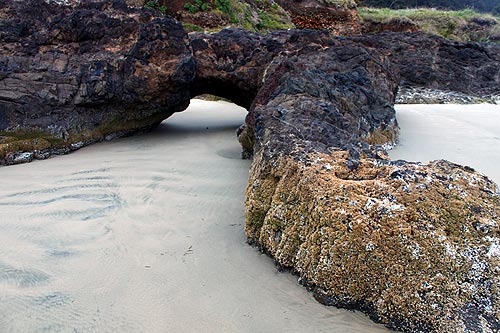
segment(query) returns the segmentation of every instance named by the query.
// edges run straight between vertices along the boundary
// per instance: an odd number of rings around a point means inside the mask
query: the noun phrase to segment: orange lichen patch
[[[383,130],[379,128],[378,128],[372,132],[370,132],[370,135],[363,140],[366,142],[372,145],[376,145],[391,144],[395,142],[397,138],[398,134],[398,129],[396,127],[392,128]]]
[[[359,34],[361,30],[360,17],[355,9],[338,9],[334,10],[330,8],[327,9],[323,8],[298,8],[300,9],[290,11],[292,22],[298,29],[328,29],[333,35],[348,35]]]
[[[362,156],[356,169],[351,170],[345,165],[349,152],[338,151],[331,154],[311,154],[307,163],[283,156],[274,164],[254,163],[247,192],[247,234],[283,266],[295,269],[303,280],[315,287],[320,301],[337,306],[364,308],[380,321],[390,326],[409,331],[419,330],[441,332],[453,331],[463,324],[457,319],[458,315],[471,310],[471,303],[484,316],[499,317],[498,297],[500,245],[499,236],[500,201],[496,185],[483,176],[469,169],[444,161],[436,161],[427,165],[417,164],[398,165],[385,160],[375,160]]]
[[[41,138],[36,138],[34,139],[14,140],[10,140],[6,143],[0,143],[0,158],[4,158],[8,154],[14,152],[29,152],[37,150],[41,150],[50,148],[53,145],[45,139]]]

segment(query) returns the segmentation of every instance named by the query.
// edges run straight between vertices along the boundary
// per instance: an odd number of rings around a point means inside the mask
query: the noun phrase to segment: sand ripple
[[[67,156],[0,169],[2,180],[0,193],[0,332],[242,332],[308,331],[349,332],[377,332],[385,329],[371,323],[364,315],[321,306],[288,273],[278,273],[271,260],[246,244],[244,233],[243,192],[247,181],[249,162],[239,159],[240,150],[234,134],[246,113],[225,103],[196,103],[196,108],[174,117],[150,134],[91,146]]]

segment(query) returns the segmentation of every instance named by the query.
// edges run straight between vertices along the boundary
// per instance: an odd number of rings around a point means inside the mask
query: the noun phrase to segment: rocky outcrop
[[[499,331],[498,304],[498,217],[500,213],[498,189],[491,181],[469,169],[441,161],[425,165],[368,158],[364,153],[353,163],[350,151],[340,150],[329,154],[309,154],[307,159],[298,161],[296,156],[280,156],[268,163],[260,153],[253,165],[247,195],[247,234],[265,251],[274,257],[280,266],[290,269],[298,275],[301,282],[313,292],[316,299],[325,304],[364,311],[373,319],[391,328],[408,332],[482,332]]]
[[[400,86],[402,94],[399,102],[414,103],[437,103],[449,101],[453,102],[468,101],[484,101],[488,102],[499,100],[500,92],[500,44],[453,42],[444,38],[419,32],[420,33],[387,33],[363,35],[351,38],[369,47],[375,47],[388,57],[399,69],[401,80]],[[439,92],[448,92],[453,94],[444,94]]]
[[[498,220],[500,212],[499,191],[494,183],[470,169],[444,161],[434,162],[428,165],[388,160],[382,145],[393,141],[396,134],[393,104],[398,79],[383,55],[344,39],[336,40],[321,32],[278,32],[266,37],[235,31],[226,31],[213,35],[198,34],[191,37],[197,68],[197,79],[210,86],[210,92],[227,96],[250,108],[245,128],[240,131],[240,142],[255,154],[246,195],[247,220],[245,230],[250,241],[272,256],[281,267],[292,269],[321,303],[366,311],[374,320],[385,323],[389,327],[410,332],[444,332],[464,330],[485,332],[498,329]],[[228,83],[234,89],[225,95]]]
[[[388,160],[384,147],[394,142],[398,131],[393,106],[399,82],[398,66],[405,86],[426,87],[425,73],[433,74],[433,87],[481,94],[495,92],[495,77],[486,76],[486,69],[498,65],[498,56],[487,53],[495,49],[479,44],[449,44],[430,37],[426,42],[435,47],[431,64],[422,60],[427,51],[416,48],[417,36],[386,34],[356,38],[335,38],[325,31],[277,31],[264,36],[237,30],[226,30],[216,34],[192,34],[189,38],[178,22],[144,9],[130,9],[120,2],[90,3],[71,8],[31,2],[29,6],[3,1],[0,16],[0,112],[0,153],[3,163],[14,163],[79,148],[87,143],[148,128],[185,107],[191,97],[207,92],[231,99],[249,110],[245,125],[238,133],[246,154],[254,156],[246,197],[247,220],[245,229],[250,241],[275,258],[278,264],[295,272],[321,303],[362,310],[387,326],[409,332],[496,331],[500,327],[499,278],[500,242],[499,238],[500,194],[496,184],[471,169],[444,161],[422,164]],[[476,83],[456,83],[452,68],[468,75],[478,75]],[[420,55],[408,69],[404,65],[411,50]],[[451,65],[444,64],[445,55],[456,61]]]
[[[173,113],[185,109],[189,102],[189,87],[194,75],[194,64],[187,35],[179,23],[168,17],[155,17],[153,11],[132,9],[120,1],[83,3],[75,10],[70,7],[50,5],[42,1],[18,2],[3,2],[0,26],[0,42],[2,49],[0,56],[0,164],[10,164],[45,157],[52,153],[63,153],[103,139],[127,134],[154,126]]]

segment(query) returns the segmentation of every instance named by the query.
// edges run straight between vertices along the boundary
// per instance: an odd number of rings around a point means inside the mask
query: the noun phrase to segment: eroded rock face
[[[500,199],[497,185],[472,170],[444,161],[420,164],[389,160],[383,146],[394,142],[398,133],[393,106],[399,82],[398,67],[402,73],[403,83],[410,88],[436,88],[480,95],[498,93],[498,54],[493,54],[497,47],[474,44],[454,44],[430,37],[418,45],[424,35],[386,34],[355,38],[335,38],[323,31],[278,31],[265,36],[232,29],[215,34],[192,34],[189,38],[176,21],[144,9],[130,9],[121,2],[89,3],[72,8],[32,2],[26,7],[5,0],[0,8],[0,154],[1,163],[25,162],[59,150],[66,152],[109,136],[121,135],[152,126],[186,106],[190,98],[206,92],[229,98],[250,110],[245,125],[238,134],[247,155],[254,155],[246,197],[247,222],[245,228],[249,240],[274,257],[281,266],[292,269],[322,303],[363,310],[387,326],[410,332],[491,331],[499,330],[499,273],[500,248],[499,231]]]
[[[399,69],[401,77],[401,85],[402,94],[399,102],[412,103],[473,102],[483,101],[488,102],[500,100],[500,45],[492,43],[471,43],[453,42],[437,36],[428,35],[422,32],[412,33],[393,33],[387,32],[385,33],[352,37],[352,39],[370,47],[375,47],[387,56]],[[443,92],[452,92],[452,94],[432,93],[437,90]]]
[[[0,164],[8,164],[26,161],[26,157],[16,153],[35,151],[30,158],[43,158],[52,153],[65,152],[105,138],[109,135],[114,137],[154,126],[173,113],[185,109],[189,102],[189,86],[194,75],[194,64],[187,35],[180,24],[168,17],[155,17],[152,11],[131,9],[120,1],[77,4],[77,8],[59,6],[41,1],[19,2],[3,1],[0,25],[0,42],[3,51],[0,56]]]

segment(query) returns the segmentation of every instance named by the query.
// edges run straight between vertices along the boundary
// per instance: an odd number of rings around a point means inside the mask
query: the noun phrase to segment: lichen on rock
[[[262,163],[254,164],[247,192],[247,236],[273,257],[280,266],[294,270],[300,277],[301,282],[312,290],[317,300],[325,304],[366,311],[372,318],[392,328],[410,332],[441,332],[458,331],[466,325],[473,327],[472,332],[498,329],[499,265],[498,248],[500,205],[498,189],[493,182],[469,169],[442,160],[425,165],[362,157],[357,168],[351,171],[345,163],[350,154],[344,150],[328,154],[309,154],[305,163],[296,161],[292,156],[282,157],[268,164],[264,174],[260,171]]]

